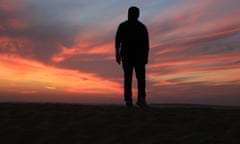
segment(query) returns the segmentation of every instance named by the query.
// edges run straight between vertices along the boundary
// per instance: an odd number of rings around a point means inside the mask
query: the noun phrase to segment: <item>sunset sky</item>
[[[123,98],[122,81],[123,72],[121,66],[115,62],[114,41],[116,30],[119,24],[127,19],[127,11],[130,6],[136,6],[140,8],[140,19],[148,28],[150,39],[150,50],[149,63],[147,67],[147,100],[151,103],[186,103],[232,105],[240,105],[240,5],[240,0],[120,0],[0,0],[0,102],[7,102],[21,101],[26,102],[65,102],[88,103],[122,103]],[[132,85],[136,87],[136,80]],[[134,94],[136,95],[136,88]]]

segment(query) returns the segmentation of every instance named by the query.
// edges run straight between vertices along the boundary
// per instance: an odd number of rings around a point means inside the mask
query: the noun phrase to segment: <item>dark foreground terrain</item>
[[[197,105],[155,105],[150,109],[146,109],[134,108],[130,109],[123,106],[101,106],[58,104],[6,104],[2,103],[0,106],[0,144],[82,144],[86,143],[95,144],[154,144],[240,144],[240,109],[235,107],[195,106]]]

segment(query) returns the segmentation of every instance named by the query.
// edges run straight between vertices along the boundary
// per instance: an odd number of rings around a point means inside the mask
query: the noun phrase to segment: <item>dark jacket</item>
[[[144,24],[138,21],[129,21],[129,20],[120,24],[118,28],[116,36],[115,43],[116,50],[120,52],[120,55],[122,59],[122,62],[124,62],[136,64],[146,64],[148,63],[149,43],[148,33],[147,29]]]

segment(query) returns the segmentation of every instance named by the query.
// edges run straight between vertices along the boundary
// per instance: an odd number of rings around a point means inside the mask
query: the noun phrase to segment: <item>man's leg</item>
[[[145,89],[146,87],[146,81],[145,76],[146,72],[145,69],[145,64],[137,64],[135,67],[137,81],[138,83],[138,97],[137,104],[140,105],[146,105],[146,99],[145,101],[146,93]]]
[[[131,106],[132,104],[132,78],[133,70],[133,66],[132,64],[124,63],[123,62],[124,78],[124,98],[126,102],[127,106]]]

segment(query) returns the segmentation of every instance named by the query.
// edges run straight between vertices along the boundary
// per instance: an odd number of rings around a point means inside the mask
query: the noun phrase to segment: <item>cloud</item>
[[[147,67],[149,85],[148,90],[153,99],[158,95],[165,95],[175,97],[177,95],[183,96],[199,92],[195,89],[205,90],[209,90],[209,93],[200,93],[206,95],[223,95],[219,93],[214,94],[212,87],[216,90],[225,86],[234,91],[231,95],[237,95],[236,87],[239,83],[239,54],[240,56],[239,41],[240,35],[239,4],[239,0],[229,0],[193,1],[185,0],[180,2],[176,0],[168,1],[152,1],[147,3],[136,1],[121,2],[111,1],[94,1],[74,0],[70,1],[64,0],[53,1],[45,0],[38,1],[26,0],[1,0],[0,5],[0,54],[1,84],[1,90],[7,90],[15,89],[18,94],[29,94],[40,95],[40,92],[49,94],[56,93],[72,94],[85,93],[86,95],[100,93],[99,95],[103,96],[105,91],[115,94],[121,94],[120,89],[122,82],[122,72],[121,67],[115,63],[114,46],[114,37],[118,24],[127,19],[127,10],[130,5],[135,5],[141,8],[141,15],[140,19],[147,25],[150,35],[151,45],[149,65]],[[199,93],[196,97],[201,97]],[[5,91],[0,93],[8,93]]]
[[[234,8],[225,13],[224,16],[218,14],[223,6],[224,2],[215,1],[207,2],[200,1],[194,4],[190,2],[190,4],[185,3],[181,5],[168,10],[157,15],[152,19],[150,25],[152,39],[151,60],[149,69],[149,76],[151,81],[160,85],[175,85],[183,83],[202,82],[198,85],[217,84],[226,83],[226,81],[235,85],[234,76],[239,78],[239,76],[235,74],[239,72],[238,56],[240,51],[237,39],[240,38],[240,22],[237,18],[236,7],[235,7],[228,3],[227,5]],[[208,13],[210,9],[212,13]]]
[[[16,49],[15,54],[23,57],[27,57],[31,54],[31,57],[43,62],[47,63],[51,62],[51,57],[60,51],[60,46],[63,45],[67,46],[71,44],[75,37],[79,29],[83,29],[81,25],[72,25],[61,17],[62,12],[59,8],[64,7],[63,3],[66,3],[66,1],[62,1],[57,3],[47,2],[49,3],[43,2],[37,6],[38,2],[34,3],[35,2],[24,1],[19,5],[25,8],[18,8],[20,1],[16,0],[14,4],[3,2],[1,3],[6,3],[5,6],[6,8],[1,10],[1,20],[2,22],[0,32],[0,39],[8,38],[7,44],[12,45],[12,47],[18,47],[18,49]],[[17,9],[14,11],[9,13],[9,9]],[[9,53],[8,49],[9,48],[5,47],[5,52]],[[3,53],[4,46],[0,46]],[[22,48],[17,46],[22,44]],[[27,50],[29,53],[25,54]],[[61,7],[56,7],[60,5]]]
[[[115,94],[119,92],[119,84],[115,82],[108,80],[103,79],[97,76],[93,73],[86,73],[78,71],[57,68],[52,66],[47,66],[36,61],[32,60],[19,58],[14,56],[0,55],[1,65],[0,69],[2,74],[0,74],[2,85],[0,91],[3,92],[10,91],[8,92],[24,93],[28,92],[41,93],[45,93],[49,90],[55,90],[54,93],[65,93],[92,94]]]

